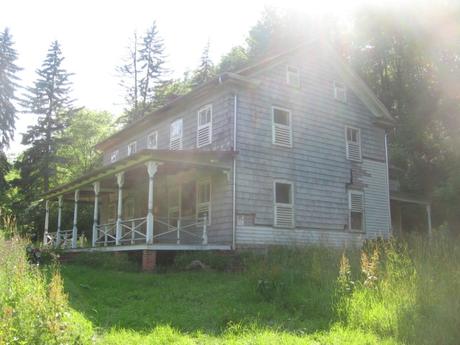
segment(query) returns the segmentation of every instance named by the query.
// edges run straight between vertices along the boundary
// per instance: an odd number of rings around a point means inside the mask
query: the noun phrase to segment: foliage
[[[105,111],[93,111],[86,109],[81,109],[73,115],[67,128],[63,131],[62,136],[68,145],[61,146],[58,150],[58,155],[64,159],[67,164],[59,166],[59,183],[65,183],[85,173],[94,168],[98,167],[102,162],[100,154],[94,147],[96,144],[104,139],[113,132],[113,119],[111,114]]]
[[[209,40],[204,48],[201,56],[200,63],[199,67],[194,71],[191,83],[193,87],[204,83],[212,79],[215,75],[215,68],[213,63],[209,56],[210,52],[210,42]]]
[[[62,281],[59,272],[53,269],[43,271],[27,262],[25,249],[26,243],[16,238],[6,241],[0,238],[0,344],[61,344],[65,343],[80,344],[90,344],[93,333],[90,323],[69,307],[67,297],[63,291]]]
[[[29,126],[27,133],[23,137],[22,144],[31,146],[23,154],[20,162],[21,168],[21,182],[29,188],[33,186],[35,191],[47,192],[50,187],[50,178],[56,173],[57,165],[62,162],[61,158],[57,155],[59,147],[64,143],[61,134],[68,124],[73,108],[73,101],[70,97],[71,85],[68,77],[72,75],[62,68],[63,58],[59,42],[55,41],[51,45],[41,68],[37,71],[38,77],[33,86],[28,88],[28,95],[22,104],[32,113],[38,115],[37,125]]]
[[[2,150],[6,147],[8,147],[10,141],[13,137],[15,127],[16,113],[16,108],[13,102],[18,98],[15,94],[18,87],[18,83],[19,79],[17,74],[21,69],[15,64],[18,57],[15,49],[13,40],[8,28],[6,28],[0,35],[0,149]]]

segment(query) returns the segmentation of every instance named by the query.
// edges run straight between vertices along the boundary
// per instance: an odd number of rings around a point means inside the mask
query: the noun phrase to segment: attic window
[[[120,151],[116,150],[112,152],[110,158],[110,162],[112,163],[117,161],[118,160],[119,152]]]
[[[183,125],[183,120],[184,119],[180,118],[171,123],[170,128],[170,150],[181,150],[182,148]]]
[[[151,133],[150,133],[147,138],[147,147],[150,149],[157,149],[158,147],[158,133],[159,132],[155,131]]]
[[[290,110],[274,107],[272,109],[272,116],[273,120],[272,127],[272,142],[276,145],[288,147],[292,147],[292,133],[291,114]]]
[[[337,100],[344,103],[347,103],[347,93],[345,84],[342,83],[337,81],[333,81],[334,98]]]
[[[290,228],[294,227],[294,208],[293,187],[293,183],[289,182],[281,181],[274,181],[274,223],[275,227]]]
[[[363,193],[358,191],[349,191],[349,229],[353,231],[364,231],[364,214],[363,197]]]
[[[298,68],[291,66],[287,66],[286,78],[287,84],[298,88],[300,87],[300,73]]]
[[[207,105],[199,110],[197,114],[197,148],[210,144],[212,141],[212,105]]]
[[[347,159],[360,162],[362,158],[361,153],[361,135],[360,129],[352,127],[345,127],[346,143],[346,155]]]
[[[137,142],[135,141],[133,142],[131,142],[128,146],[128,156],[130,156],[136,153],[137,149]]]

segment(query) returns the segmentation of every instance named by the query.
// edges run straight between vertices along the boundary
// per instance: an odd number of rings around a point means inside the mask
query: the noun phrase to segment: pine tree
[[[9,146],[10,140],[12,140],[15,127],[16,109],[13,103],[16,99],[15,92],[18,87],[17,83],[19,79],[16,74],[21,70],[15,63],[17,59],[17,55],[16,51],[13,47],[13,41],[8,29],[6,28],[0,35],[0,150],[3,150],[4,148]]]
[[[23,155],[21,172],[22,178],[30,184],[35,184],[42,179],[44,192],[48,192],[50,185],[50,177],[54,175],[56,170],[56,164],[61,161],[56,152],[63,141],[60,135],[67,125],[73,110],[73,101],[70,97],[71,84],[68,78],[72,75],[62,68],[63,58],[59,42],[55,41],[51,45],[41,68],[37,71],[38,77],[33,86],[27,89],[28,95],[22,104],[32,113],[38,115],[37,124],[29,127],[28,131],[23,137],[22,144],[31,146]]]
[[[213,78],[215,75],[215,70],[214,65],[209,55],[210,51],[210,42],[209,39],[204,48],[201,56],[200,65],[198,69],[194,73],[192,81],[192,86],[196,86],[206,82]]]
[[[152,105],[155,99],[155,89],[160,83],[165,71],[163,66],[165,62],[163,41],[158,32],[155,21],[153,23],[143,39],[143,42],[139,51],[139,60],[141,77],[139,80],[139,94],[140,98],[139,111],[139,117],[143,117],[147,112],[153,108]]]

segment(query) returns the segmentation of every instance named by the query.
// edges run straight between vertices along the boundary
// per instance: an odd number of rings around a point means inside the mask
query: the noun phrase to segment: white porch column
[[[77,225],[78,217],[78,209],[79,193],[79,189],[75,190],[74,199],[74,216],[73,220],[72,239],[72,248],[76,248],[77,247],[78,233]]]
[[[56,246],[58,246],[60,245],[61,237],[61,223],[62,209],[63,197],[62,195],[58,197],[58,214],[57,223],[56,242]]]
[[[43,244],[46,245],[47,243],[47,239],[49,227],[49,200],[46,200],[45,203],[45,218],[44,231]]]
[[[146,233],[146,244],[153,244],[154,218],[153,213],[154,191],[154,177],[157,171],[158,165],[155,161],[150,161],[146,163],[149,178],[148,195],[148,209],[146,221],[147,226]]]
[[[93,186],[95,195],[94,202],[94,215],[93,219],[92,240],[92,247],[95,247],[98,233],[97,229],[98,223],[98,213],[100,186],[100,182],[94,182]]]
[[[116,233],[116,245],[119,245],[122,234],[122,208],[123,188],[122,190],[124,183],[124,172],[121,172],[116,175],[116,177],[118,188],[118,203],[117,212]]]
[[[432,231],[431,214],[431,206],[432,205],[428,204],[426,206],[427,217],[428,225],[428,234],[431,239],[432,236]]]

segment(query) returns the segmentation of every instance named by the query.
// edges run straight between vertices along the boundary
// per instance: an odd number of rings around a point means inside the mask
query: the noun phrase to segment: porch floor
[[[229,245],[209,244],[205,245],[197,244],[131,244],[127,245],[93,247],[67,248],[63,250],[68,253],[83,252],[107,252],[130,251],[148,250],[163,251],[190,251],[201,250],[199,251],[208,250],[219,250],[224,251],[231,250],[231,246]]]

